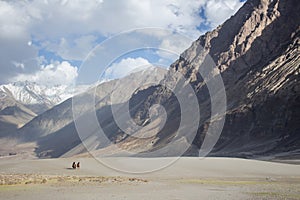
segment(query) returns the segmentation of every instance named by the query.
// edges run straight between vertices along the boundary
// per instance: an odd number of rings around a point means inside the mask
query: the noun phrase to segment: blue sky
[[[91,84],[94,80],[93,75],[101,79],[101,75],[106,74],[109,79],[118,78],[130,72],[135,66],[156,64],[166,67],[174,61],[180,52],[187,48],[193,40],[197,39],[200,35],[222,23],[239,9],[243,5],[243,1],[237,0],[167,0],[163,1],[139,0],[128,0],[124,1],[110,0],[40,0],[22,1],[14,0],[10,1],[0,1],[0,63],[1,71],[0,84],[16,81],[22,81],[26,80],[39,82],[41,84],[49,84],[49,80],[53,79],[53,84],[71,84],[76,80],[81,84]],[[111,61],[111,66],[101,66],[101,62],[97,63],[101,58],[102,54],[112,52],[115,56]],[[103,43],[111,46],[109,51],[98,51],[97,48],[103,48]],[[121,49],[126,45],[127,53],[120,55],[115,54]],[[164,31],[153,34],[149,27],[154,27]],[[83,61],[91,59],[99,60],[95,63],[87,64]],[[114,41],[120,34],[127,35],[118,42]],[[145,48],[144,40],[152,48],[138,49],[139,45]],[[89,72],[85,72],[80,66],[87,68]],[[44,77],[49,77],[48,82],[43,81]],[[125,34],[136,29],[129,34]]]

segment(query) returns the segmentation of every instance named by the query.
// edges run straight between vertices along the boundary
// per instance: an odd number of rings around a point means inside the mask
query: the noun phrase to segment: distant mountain
[[[22,127],[25,124],[38,115],[32,111],[28,108],[10,96],[5,93],[1,91],[0,92],[0,137],[2,137],[11,136],[17,129]]]
[[[40,85],[34,82],[26,81],[24,82],[18,82],[2,85],[0,85],[0,91],[5,94],[13,98],[26,106],[35,112],[39,114],[58,104],[71,97],[74,93],[74,89],[69,86],[63,85],[52,86]],[[81,91],[76,91],[77,93]]]
[[[29,143],[34,142],[37,146],[34,151],[38,157],[58,157],[64,155],[73,155],[85,152],[86,150],[83,146],[76,130],[73,118],[72,105],[72,99],[68,99],[62,103],[57,105],[36,117],[17,132],[16,138],[20,139],[22,143]],[[85,92],[76,96],[77,99],[82,100],[82,113],[89,112],[91,111],[84,108],[85,99],[91,97],[95,97],[95,108],[98,118],[107,132],[111,132],[110,137],[116,137],[118,131],[116,124],[111,119],[111,112],[110,108],[111,102],[111,95],[116,87],[121,92],[115,93],[116,102],[121,104],[127,101],[131,96],[130,90],[149,82],[156,83],[163,79],[166,72],[166,70],[155,68],[149,68],[145,70],[133,73],[123,78],[109,81],[101,83],[97,86],[91,88]],[[96,140],[91,142],[95,149],[106,146],[108,144],[101,144]],[[93,132],[85,133],[90,136]],[[89,128],[88,122],[86,122]]]

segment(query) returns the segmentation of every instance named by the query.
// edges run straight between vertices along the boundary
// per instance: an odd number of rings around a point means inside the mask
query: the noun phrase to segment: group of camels
[[[72,167],[73,169],[80,168],[80,163],[79,161],[76,165],[76,162],[73,162]]]

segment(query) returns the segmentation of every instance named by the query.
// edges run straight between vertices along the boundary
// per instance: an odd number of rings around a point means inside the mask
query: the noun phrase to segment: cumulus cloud
[[[26,14],[19,4],[15,5],[8,1],[0,1],[0,25],[1,23],[0,30],[0,36],[3,38],[18,38],[21,36],[27,35],[27,30],[30,20],[26,15]]]
[[[167,0],[161,1],[141,0],[131,0],[121,1],[111,0],[107,1],[99,0],[31,0],[29,1],[0,1],[0,65],[1,71],[0,78],[1,82],[6,82],[12,78],[19,74],[25,75],[38,73],[41,69],[39,60],[43,56],[47,59],[48,64],[52,59],[45,55],[40,55],[41,50],[53,53],[61,60],[71,60],[82,61],[92,48],[105,39],[120,32],[136,28],[151,27],[157,27],[164,28],[184,34],[193,39],[198,38],[201,33],[198,28],[204,23],[209,23],[213,28],[231,15],[243,4],[238,0]],[[164,46],[174,44],[167,44],[168,41],[163,41],[161,45]],[[205,16],[199,14],[203,8]]]
[[[42,45],[43,46],[48,50],[60,56],[65,59],[70,60],[84,60],[89,52],[92,50],[96,43],[97,37],[92,35],[85,35],[74,39],[72,38],[68,38],[62,37],[59,41],[51,43],[47,42]]]
[[[50,86],[57,85],[72,85],[78,75],[78,71],[77,67],[72,66],[69,62],[65,61],[61,62],[57,62],[44,66],[41,67],[40,70],[33,74],[28,74],[26,75],[22,74],[18,76],[14,77],[12,81],[28,81],[35,82],[41,85],[46,85]]]
[[[33,46],[29,46],[28,41],[30,40],[29,21],[24,12],[20,7],[12,5],[11,2],[5,1],[0,1],[0,71],[1,69],[0,78],[0,83],[6,82],[12,77],[20,73],[30,73],[38,69],[38,64],[37,60],[38,54],[38,50]]]
[[[130,29],[146,27],[159,27],[179,31],[185,34],[193,36],[198,36],[199,32],[197,28],[203,20],[198,13],[201,7],[206,2],[203,0],[177,0],[155,1],[148,0],[142,1],[137,0],[119,1],[103,1],[95,0],[85,1],[81,0],[65,1],[56,0],[48,1],[33,0],[31,1],[13,1],[6,3],[9,8],[9,13],[11,13],[11,19],[17,19],[19,20],[7,21],[5,16],[2,17],[4,26],[11,27],[5,31],[9,33],[11,29],[16,29],[16,32],[28,31],[33,36],[35,40],[52,42],[56,43],[61,49],[55,48],[56,52],[65,59],[70,55],[64,52],[66,47],[73,48],[70,41],[67,37],[73,37],[70,39],[79,40],[84,35],[89,35],[93,32],[106,37]],[[81,59],[82,55],[77,56],[72,56],[77,59]],[[91,42],[95,42],[89,39],[89,47],[92,47]],[[21,19],[25,19],[25,24]]]
[[[150,62],[149,61],[145,59],[140,57],[136,58],[132,58],[128,57],[130,58],[125,58],[120,61],[121,62],[114,63],[109,67],[105,70],[103,77],[100,78],[105,79],[114,79],[121,78],[135,72],[146,69],[152,66]]]
[[[17,39],[9,38],[0,38],[0,83],[6,82],[12,77],[22,73],[26,74],[31,73],[39,69],[38,65],[39,61],[38,50],[33,46],[28,46],[27,42],[29,41],[25,38],[15,38]]]
[[[59,38],[73,33],[80,34],[84,34],[94,32],[100,33],[107,36],[122,31],[134,28],[149,27],[157,27],[168,28],[184,32],[188,34],[192,31],[197,32],[197,27],[203,21],[198,13],[200,8],[204,4],[206,0],[174,0],[156,1],[146,0],[142,1],[138,0],[116,1],[98,1],[94,0],[86,1],[79,0],[67,1],[48,1],[48,3],[38,0],[34,0],[26,3],[25,9],[33,21],[33,27],[36,31],[35,34],[37,38]]]

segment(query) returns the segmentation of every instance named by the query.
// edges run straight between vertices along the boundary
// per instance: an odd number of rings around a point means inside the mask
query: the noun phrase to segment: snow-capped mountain
[[[0,93],[3,95],[7,95],[12,97],[18,101],[25,105],[35,112],[40,113],[60,103],[78,93],[82,91],[88,87],[84,86],[79,88],[74,89],[73,87],[65,85],[59,85],[51,86],[41,85],[34,82],[24,81],[26,82],[16,82],[3,85],[0,85]]]

